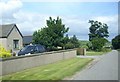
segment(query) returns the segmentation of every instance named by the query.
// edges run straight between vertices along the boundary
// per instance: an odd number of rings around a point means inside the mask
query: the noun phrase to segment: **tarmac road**
[[[83,70],[72,77],[71,80],[118,80],[118,51],[114,50],[113,51],[105,55],[103,55],[95,60],[93,63]]]

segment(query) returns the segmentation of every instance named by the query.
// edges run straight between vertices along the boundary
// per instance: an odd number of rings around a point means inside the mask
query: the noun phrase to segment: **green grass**
[[[104,51],[99,52],[93,51],[86,51],[86,55],[91,56],[102,55],[107,53],[111,51],[110,49],[109,51],[103,52]]]
[[[8,75],[2,77],[3,80],[61,80],[68,76],[70,76],[74,74],[78,71],[79,71],[85,67],[89,62],[93,60],[94,59],[89,58],[85,59],[79,58],[73,58],[71,59],[63,60],[55,63],[42,66],[37,67],[30,69],[29,69],[23,71]]]

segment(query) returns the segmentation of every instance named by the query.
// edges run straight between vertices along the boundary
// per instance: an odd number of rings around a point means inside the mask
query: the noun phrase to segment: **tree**
[[[47,49],[52,50],[58,46],[62,46],[62,43],[61,43],[64,37],[64,35],[67,31],[68,33],[69,28],[66,28],[64,24],[62,24],[62,18],[61,20],[58,16],[57,19],[52,19],[52,17],[49,17],[49,20],[46,21],[47,24],[48,25],[40,30],[34,32],[33,37],[33,43],[41,44],[45,46]]]
[[[109,35],[108,28],[107,24],[103,23],[102,25],[102,23],[97,21],[89,20],[89,22],[91,25],[89,29],[90,33],[87,35],[89,35],[89,39],[90,41],[95,38],[97,37],[100,38],[104,38],[107,37],[105,38],[109,37],[108,33]]]
[[[92,50],[92,43],[90,41],[85,45],[89,48],[86,50]]]
[[[69,42],[64,45],[65,49],[71,49],[75,48],[73,43]]]
[[[69,41],[70,43],[70,40],[68,34],[66,34],[66,36],[62,38],[61,43],[61,44],[64,50],[65,48],[66,50],[65,46]]]
[[[73,45],[74,43],[74,48],[80,47],[79,46],[79,42],[76,36],[77,35],[72,35],[74,36],[70,38],[70,41]]]
[[[69,38],[68,35],[68,33],[64,38],[63,36],[62,42],[61,42],[63,46],[63,49],[70,49],[79,47],[79,42],[76,36],[74,34],[73,37]]]
[[[112,44],[114,49],[120,49],[120,35],[115,36],[112,40]]]
[[[108,40],[104,38],[99,38],[97,37],[95,38],[91,41],[93,50],[97,51],[101,51],[103,47],[108,41]]]
[[[44,27],[46,28],[43,28],[40,30],[34,32],[33,35],[33,43],[38,44],[44,45],[47,49],[48,48],[52,46],[52,38],[48,33],[49,29],[48,31],[48,28]]]
[[[96,21],[92,20],[89,20],[89,22],[91,25],[89,29],[90,33],[88,34],[89,36],[89,41],[91,41],[92,45],[92,49],[98,51],[102,50],[102,49],[106,42],[109,42],[107,41],[109,40],[105,39],[109,37],[108,27],[107,24]]]

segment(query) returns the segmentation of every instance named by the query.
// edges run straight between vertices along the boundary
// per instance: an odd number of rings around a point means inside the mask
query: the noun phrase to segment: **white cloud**
[[[120,0],[21,0],[24,2],[118,2]]]
[[[108,25],[109,29],[110,32],[115,33],[113,32],[118,32],[118,15],[113,15],[115,16],[100,16],[92,19],[99,21],[100,22],[106,23]]]
[[[23,34],[24,35],[31,35],[34,31],[39,29],[45,26],[46,26],[46,20],[50,18],[48,17],[51,16],[56,19],[57,16],[53,15],[55,16],[48,14],[43,14],[32,12],[22,11],[21,9],[23,5],[23,3],[19,0],[10,0],[7,2],[0,2],[0,12],[2,9],[2,20],[0,20],[0,24],[1,22],[6,24],[11,23],[16,23],[18,27]],[[65,16],[60,16],[61,19],[62,17],[63,23],[63,24],[67,25],[65,26],[70,28],[70,29],[68,33],[70,36],[75,34],[80,39],[88,39],[88,36],[90,24],[87,22],[91,19],[99,21],[105,23],[109,26],[110,38],[110,39],[117,34],[118,30],[118,24],[117,20],[118,22],[118,17],[117,15],[111,16],[106,16],[90,17],[83,17],[75,15],[66,15],[68,16],[63,15]]]
[[[111,16],[102,16],[94,17],[91,19],[96,20],[100,22],[105,23],[108,25],[109,35],[110,35],[109,39],[111,39],[117,35],[118,33],[118,15],[115,15]]]
[[[21,31],[23,31],[23,34],[26,34],[25,31],[28,32],[26,31],[30,32],[28,31],[34,32],[34,31],[39,29],[43,27],[45,25],[45,21],[43,20],[45,20],[45,16],[37,14],[21,13],[15,15],[16,21],[17,22],[19,22],[17,24]],[[30,34],[30,33],[29,32],[29,34]]]
[[[88,41],[88,36],[90,24],[88,23],[89,19],[97,20],[98,21],[108,24],[109,27],[110,37],[109,39],[112,39],[117,33],[118,32],[117,27],[118,23],[117,25],[117,15],[113,16],[106,16],[90,17],[86,17],[88,18],[77,16],[73,16],[70,15],[66,16],[60,16],[61,19],[62,17],[63,23],[64,25],[65,23],[66,27],[69,27],[70,29],[68,33],[71,36],[75,34],[78,38],[82,40],[83,39],[87,39]],[[18,12],[13,15],[15,19],[16,20],[11,21],[13,20],[9,21],[6,21],[6,23],[10,23],[13,22],[17,23],[17,25],[20,30],[23,34],[24,35],[29,35],[33,34],[34,31],[39,29],[45,26],[46,26],[46,20],[49,19],[49,16],[53,16],[51,17],[56,19],[57,16],[49,15],[46,14],[45,16],[45,14],[33,13],[20,11]]]
[[[83,37],[83,36],[87,36],[89,32],[89,27],[88,20],[83,18],[79,16],[72,17],[70,15],[69,17],[65,18],[67,17],[64,17],[65,20],[62,21],[69,27],[69,32],[67,33],[71,36],[75,35],[79,38],[82,39]],[[87,39],[88,38],[86,38],[86,39]],[[85,38],[85,37],[84,37],[84,38]]]
[[[19,0],[10,0],[7,2],[0,2],[0,11],[3,11],[0,13],[0,17],[1,15],[3,19],[6,18],[13,18],[13,16],[16,12],[20,11],[19,10],[22,6],[22,2]]]
[[[113,15],[115,16],[101,16],[93,18],[95,20],[96,20],[106,23],[111,23],[112,22],[117,23],[118,19],[118,15]]]
[[[14,14],[14,15],[17,25],[21,31],[22,31],[23,35],[32,35],[34,31],[39,30],[37,29],[41,29],[41,28],[46,26],[46,20],[49,19],[49,16],[52,16],[52,18],[56,18],[56,16],[41,14],[37,13],[33,13],[20,11],[18,13]]]
[[[64,20],[64,23],[70,27],[69,35],[70,34],[71,35],[75,34],[76,35],[81,39],[86,39],[84,38],[88,39],[88,36],[90,24],[87,22],[91,19],[92,19],[96,21],[103,22],[101,23],[106,23],[108,25],[108,29],[110,37],[108,39],[110,40],[115,36],[118,34],[118,16],[116,15],[108,16],[110,15],[106,16],[102,16],[90,17],[86,17],[88,18],[78,16],[74,17],[68,16],[70,17],[66,17],[68,18],[64,17],[65,18],[67,19]]]

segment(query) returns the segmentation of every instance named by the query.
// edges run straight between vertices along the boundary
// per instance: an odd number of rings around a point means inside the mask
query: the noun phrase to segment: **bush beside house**
[[[9,52],[11,51],[8,51],[0,45],[0,58],[12,57],[11,56],[13,55]]]

